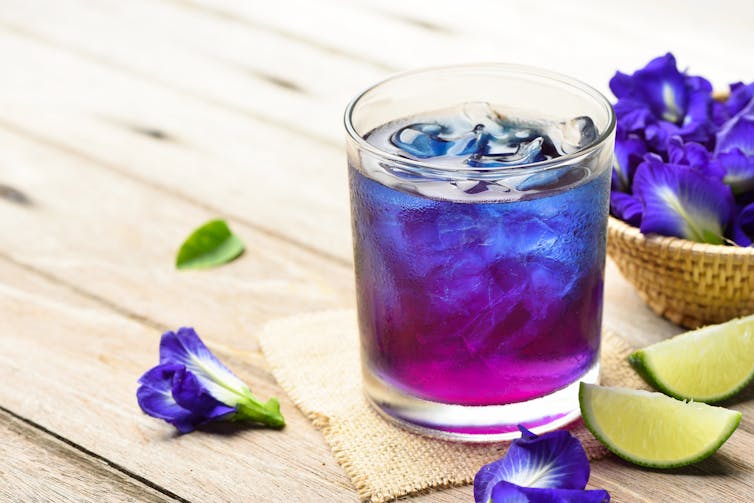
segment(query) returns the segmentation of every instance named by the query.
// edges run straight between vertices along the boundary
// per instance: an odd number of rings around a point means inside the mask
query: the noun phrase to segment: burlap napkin
[[[481,466],[501,457],[507,448],[507,443],[485,444],[467,444],[441,441],[409,433],[386,422],[367,404],[362,395],[356,314],[351,310],[324,312],[298,316],[269,323],[260,337],[260,343],[277,381],[297,405],[323,433],[335,456],[355,485],[362,500],[379,503],[430,489],[470,484]],[[627,364],[625,358],[632,349],[616,335],[606,332],[603,338],[602,355],[602,384],[640,388],[646,387]],[[604,456],[607,452],[579,421],[570,426],[572,432],[581,442],[590,458],[595,459]]]

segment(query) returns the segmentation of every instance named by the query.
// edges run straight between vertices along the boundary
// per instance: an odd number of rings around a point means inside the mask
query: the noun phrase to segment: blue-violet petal
[[[754,241],[754,203],[750,203],[742,208],[734,217],[731,232],[731,237],[737,245],[745,247],[751,246]]]
[[[506,481],[520,486],[546,488],[577,489],[584,489],[589,478],[590,468],[587,456],[579,441],[568,432],[560,430],[546,433],[538,437],[519,425],[523,435],[512,442],[505,456],[499,460],[482,467],[474,478],[474,494],[476,503],[488,503],[495,485],[501,481]]]
[[[522,487],[505,481],[501,481],[493,488],[490,501],[493,503],[609,503],[610,497],[607,491],[603,490],[554,489],[550,488],[536,488]]]
[[[613,187],[624,192],[630,189],[635,170],[641,162],[644,155],[647,151],[647,147],[644,141],[636,135],[627,135],[622,138],[616,138],[613,167],[615,173],[617,174],[620,187]]]
[[[724,170],[724,183],[731,187],[733,193],[737,195],[754,189],[754,156],[748,156],[742,152],[738,147],[731,150],[718,154],[717,158]]]
[[[643,212],[640,230],[646,234],[653,233],[684,238],[696,241],[722,245],[724,230],[730,219],[733,207],[733,198],[730,188],[720,181],[705,176],[687,167],[667,164],[648,157],[637,169],[634,179],[633,192],[643,204]]]
[[[705,146],[694,142],[684,142],[680,136],[672,136],[667,143],[667,156],[670,164],[674,164],[687,166],[705,176],[718,180],[722,180],[725,174],[725,170],[720,162],[712,157],[712,155]]]
[[[680,124],[686,115],[687,91],[684,75],[678,71],[675,58],[670,52],[665,55],[654,59],[643,68],[629,75],[618,72],[610,81],[610,87],[617,98],[629,98],[646,103],[655,116],[669,122]]]
[[[197,425],[201,424],[204,420],[202,416],[178,405],[172,395],[173,378],[177,372],[185,372],[185,366],[174,364],[163,364],[155,367],[146,372],[139,380],[139,386],[136,393],[139,406],[148,415],[164,420],[173,425],[182,433],[187,433],[193,431]]]
[[[178,405],[195,413],[202,416],[208,421],[220,418],[236,412],[237,408],[229,406],[219,401],[210,394],[209,390],[202,385],[195,375],[185,370],[175,373],[173,380],[171,391],[174,399]]]
[[[169,331],[163,334],[160,343],[160,364],[170,363],[184,365],[210,393],[213,397],[229,406],[234,406],[250,392],[247,386],[224,365],[220,362],[201,340],[192,328],[183,327],[176,332]]]
[[[611,212],[614,216],[635,227],[640,227],[642,216],[642,205],[638,198],[632,195],[622,192],[612,191],[610,195],[610,206]]]
[[[717,134],[717,140],[715,150],[718,154],[736,149],[740,149],[746,156],[754,156],[754,113],[747,115],[739,115],[732,118],[721,127]]]

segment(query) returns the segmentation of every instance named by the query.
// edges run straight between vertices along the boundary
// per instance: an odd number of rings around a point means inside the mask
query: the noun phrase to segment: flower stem
[[[267,402],[262,403],[249,393],[246,397],[237,403],[238,409],[231,419],[234,421],[249,421],[265,425],[271,428],[280,429],[285,426],[285,420],[280,412],[279,403],[276,398],[270,398]]]

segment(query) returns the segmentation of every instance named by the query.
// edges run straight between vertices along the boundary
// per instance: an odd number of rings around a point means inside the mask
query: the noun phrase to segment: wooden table
[[[348,99],[367,85],[395,71],[424,65],[491,60],[527,63],[572,74],[607,92],[607,81],[618,67],[629,71],[671,48],[682,64],[711,77],[718,88],[733,80],[754,80],[752,5],[747,2],[716,2],[711,11],[680,0],[616,2],[377,0],[274,0],[4,0],[0,7],[0,230],[0,501],[356,501],[355,491],[320,436],[274,383],[254,337],[266,321],[301,312],[354,305],[341,113]],[[244,429],[228,435],[206,432],[177,437],[168,425],[142,414],[135,401],[136,379],[156,361],[160,331],[184,325],[192,325],[261,397],[279,396],[288,424],[284,432]],[[740,428],[716,456],[698,465],[671,473],[643,470],[610,457],[593,464],[592,486],[609,489],[615,501],[750,501],[754,498],[752,397]],[[241,260],[210,272],[177,272],[172,265],[178,244],[198,224],[217,216],[226,218],[249,247]],[[640,345],[680,330],[654,316],[609,263],[605,325]],[[414,501],[472,501],[470,486],[418,496]]]

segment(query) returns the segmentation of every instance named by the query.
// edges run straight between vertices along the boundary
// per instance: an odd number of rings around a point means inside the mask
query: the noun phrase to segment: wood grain
[[[299,250],[233,220],[228,223],[248,246],[243,258],[206,274],[199,271],[176,271],[173,264],[177,247],[193,229],[217,214],[74,157],[38,144],[0,129],[0,148],[6,148],[3,176],[7,183],[21,188],[38,202],[32,207],[4,205],[4,232],[0,234],[0,253],[119,307],[130,316],[158,321],[163,328],[192,324],[205,335],[242,349],[255,349],[253,334],[266,320],[304,310],[312,310],[353,304],[353,280],[347,267]],[[81,190],[81,179],[92,189]]]
[[[227,109],[111,66],[92,61],[15,32],[4,32],[0,27],[0,59],[13,62],[17,70],[3,85],[6,92],[0,101],[3,105],[2,121],[26,135],[34,136],[111,170],[123,173],[193,203],[234,217],[271,236],[282,237],[301,247],[317,249],[346,263],[350,262],[350,232],[346,186],[346,163],[343,150],[271,125],[260,119]],[[97,82],[105,92],[81,93],[91,82]],[[42,60],[51,62],[41,67],[34,62]],[[159,138],[139,131],[158,132]],[[247,84],[253,88],[254,80],[247,77]],[[64,80],[56,79],[59,74],[68,75]]]
[[[0,381],[15,383],[1,393],[3,406],[134,473],[146,474],[153,483],[184,498],[204,501],[248,498],[257,501],[277,501],[295,498],[302,487],[309,487],[312,499],[336,501],[354,493],[341,470],[330,457],[322,439],[284,397],[280,397],[288,425],[283,432],[245,428],[223,428],[176,437],[173,427],[142,414],[135,402],[136,381],[141,373],[156,363],[159,332],[113,312],[93,306],[92,302],[5,263],[0,269],[0,304],[5,315],[0,321]],[[219,352],[261,398],[280,393],[263,370],[235,356]],[[289,489],[290,480],[299,481]],[[249,477],[258,483],[248,484]]]
[[[177,501],[173,498],[160,492],[109,466],[106,462],[79,451],[64,442],[25,423],[0,409],[0,501],[43,502],[47,501],[108,502],[125,502],[129,501],[162,502]]]

